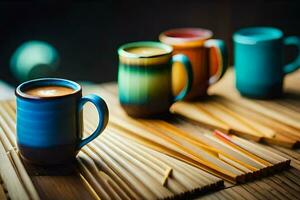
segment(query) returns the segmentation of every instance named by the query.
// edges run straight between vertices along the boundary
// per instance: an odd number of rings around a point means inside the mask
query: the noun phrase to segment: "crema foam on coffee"
[[[127,52],[143,56],[154,56],[164,54],[166,53],[166,50],[162,48],[152,47],[146,47],[140,46],[142,47],[134,47],[126,49]]]
[[[40,86],[32,88],[31,88],[24,92],[27,94],[32,96],[41,97],[52,97],[63,96],[74,93],[74,89],[68,87],[60,86]]]

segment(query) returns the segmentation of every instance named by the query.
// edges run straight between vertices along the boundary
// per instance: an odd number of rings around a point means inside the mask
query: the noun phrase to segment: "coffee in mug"
[[[163,54],[167,53],[166,52],[165,50],[161,48],[149,47],[132,47],[134,48],[130,48],[126,50],[128,52],[133,54],[137,54],[143,56],[149,56],[149,57],[158,55]]]

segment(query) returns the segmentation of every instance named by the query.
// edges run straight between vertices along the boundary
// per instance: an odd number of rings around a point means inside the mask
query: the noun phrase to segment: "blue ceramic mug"
[[[42,78],[23,83],[16,88],[17,118],[17,142],[20,154],[24,160],[34,164],[46,165],[51,164],[63,164],[73,161],[79,150],[85,145],[101,134],[108,122],[108,109],[106,104],[102,98],[93,94],[82,97],[82,90],[80,85],[72,81],[63,79],[51,78]],[[90,102],[94,104],[99,114],[99,123],[97,129],[88,137],[82,140],[83,124],[83,114],[82,112],[83,106],[86,102]],[[71,92],[63,95],[55,96],[36,96],[27,92],[35,88],[48,87],[67,87]]]
[[[233,35],[234,47],[234,62],[236,82],[236,87],[241,94],[248,97],[257,98],[271,98],[280,96],[282,93],[283,83],[283,79],[285,75],[294,71],[300,67],[300,38],[295,36],[284,37],[282,31],[276,28],[268,27],[254,27],[252,28],[247,28],[239,30]],[[283,49],[284,45],[295,45],[298,49],[299,52],[297,58],[292,62],[284,66],[284,53]]]

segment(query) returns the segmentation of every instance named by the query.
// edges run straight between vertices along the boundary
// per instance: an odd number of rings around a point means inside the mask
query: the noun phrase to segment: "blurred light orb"
[[[31,40],[33,41],[28,41],[20,45],[13,54],[10,61],[10,68],[14,76],[20,81],[24,81],[36,78],[45,77],[53,75],[57,69],[59,64],[59,58],[57,50],[53,46],[48,43],[41,41],[37,41]]]

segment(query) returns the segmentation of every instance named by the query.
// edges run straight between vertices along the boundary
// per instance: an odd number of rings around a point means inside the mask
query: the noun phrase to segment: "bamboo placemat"
[[[257,144],[252,143],[235,136],[227,137],[223,134],[203,134],[203,132],[193,132],[181,130],[172,124],[162,120],[149,120],[133,119],[127,116],[121,108],[118,102],[116,87],[113,86],[106,89],[95,88],[95,90],[88,92],[95,92],[99,94],[108,102],[111,114],[110,121],[111,126],[109,128],[154,149],[163,153],[174,157],[211,173],[229,182],[242,182],[260,177],[263,174],[271,172],[275,169],[281,169],[289,166],[289,159],[282,157],[278,157],[272,160],[267,160],[275,155],[274,153],[266,151]],[[256,165],[252,159],[256,160],[263,165]],[[96,114],[89,113],[89,117]],[[172,116],[168,120],[173,121]]]
[[[222,187],[224,183],[221,179],[202,170],[176,159],[153,150],[127,138],[117,132],[107,128],[103,134],[87,146],[83,148],[78,157],[78,170],[87,187],[95,198],[106,199],[166,199],[182,197],[207,192]],[[1,161],[0,172],[7,186],[9,195],[13,199],[40,199],[17,153],[15,141],[15,102],[2,102],[0,105],[0,125],[2,128],[0,132],[1,139],[0,145]],[[85,132],[90,133],[95,124],[95,118],[85,114]],[[87,107],[87,114],[92,111]]]
[[[234,79],[233,70],[229,70],[221,81],[211,88],[209,92],[210,96],[197,102],[176,102],[171,108],[171,112],[178,114],[190,120],[212,128],[217,128],[227,133],[235,134],[245,138],[266,143],[278,145],[291,148],[298,146],[300,141],[300,91],[299,87],[300,81],[300,71],[288,76],[285,85],[285,95],[280,99],[275,99],[271,101],[263,100],[251,100],[240,96],[234,87]]]
[[[171,118],[160,122],[154,121],[150,123],[143,121],[132,122],[134,130],[130,130],[123,122],[127,118],[122,115],[118,106],[116,84],[101,87],[89,87],[89,90],[83,90],[87,93],[98,93],[108,102],[112,118],[106,131],[92,143],[83,149],[78,158],[78,172],[86,187],[94,198],[113,199],[171,198],[182,197],[186,195],[203,193],[220,188],[223,184],[222,178],[233,183],[237,180],[231,176],[222,176],[228,174],[216,173],[221,168],[216,168],[216,159],[219,159],[218,165],[223,162],[230,166],[244,172],[248,171],[247,167],[253,169],[252,173],[246,173],[242,176],[238,177],[238,181],[249,181],[279,171],[289,166],[289,161],[284,154],[251,142],[243,141],[239,138],[234,136],[228,138],[221,133],[210,134],[211,132],[203,129],[194,131],[190,128],[184,128],[192,125],[188,123],[177,124],[176,119]],[[35,187],[31,187],[32,183],[22,164],[17,165],[18,159],[15,149],[15,124],[14,102],[2,102],[0,106],[0,124],[2,128],[0,132],[0,146],[3,146],[6,157],[5,162],[8,162],[18,178],[25,197],[38,199]],[[250,165],[246,167],[234,159],[226,159],[227,153],[218,149],[217,153],[226,157],[212,159],[216,152],[212,142],[209,148],[200,143],[201,139],[217,141],[225,144],[225,150],[235,145],[237,138],[239,144],[237,146],[245,144],[253,149],[264,149],[260,152],[251,152],[251,148],[241,153],[252,156],[250,160],[272,167],[262,167],[258,170],[254,170]],[[140,133],[151,130],[143,136],[152,136],[157,134],[164,139],[176,146],[180,142],[181,146],[190,148],[196,144],[196,148],[205,149],[206,151],[197,151],[192,159],[182,149],[178,152],[170,151],[166,152],[164,148],[158,149],[159,145],[155,144],[135,136],[140,125]],[[88,104],[84,110],[85,126],[85,132],[90,133],[96,122],[95,113]],[[203,162],[196,157],[204,153],[214,164],[215,171],[204,167],[197,162],[193,162],[193,159]],[[239,189],[227,189],[221,193],[228,197],[228,193],[235,197],[233,191],[237,192],[246,193],[240,186]],[[242,186],[248,190],[255,188],[259,190],[264,187],[250,187]],[[269,155],[264,159],[260,158],[262,152]],[[17,193],[14,188],[7,193]],[[4,175],[8,169],[0,169]],[[194,142],[183,136],[191,137]],[[123,120],[120,124],[118,120]],[[157,142],[157,138],[153,139]],[[233,156],[241,156],[236,154]]]
[[[109,104],[111,115],[109,126],[101,136],[82,150],[78,157],[78,168],[83,180],[95,198],[110,199],[152,199],[179,198],[188,195],[201,193],[220,188],[223,184],[222,178],[230,182],[251,180],[284,168],[289,165],[289,160],[265,149],[260,149],[262,152],[254,152],[243,145],[251,147],[256,144],[245,141],[241,142],[237,137],[228,138],[220,133],[216,133],[215,137],[208,135],[205,142],[214,142],[217,146],[211,143],[206,148],[204,144],[197,144],[198,151],[191,157],[183,151],[177,151],[175,147],[169,151],[161,145],[162,150],[150,143],[157,141],[158,137],[152,140],[142,140],[137,137],[132,137],[132,130],[127,129],[126,121],[119,124],[119,120],[133,120],[132,122],[134,129],[138,129],[137,123],[141,123],[143,129],[147,130],[153,124],[162,129],[167,129],[175,135],[185,133],[174,128],[171,124],[159,120],[149,121],[138,121],[121,115],[119,106]],[[4,181],[9,185],[15,184],[19,185],[19,189],[8,187],[9,194],[17,194],[28,199],[40,199],[16,152],[15,145],[15,102],[2,102],[0,106],[1,146],[4,150],[3,163],[8,163],[10,168],[0,169],[4,178],[11,170],[9,177]],[[85,132],[90,132],[96,126],[95,113],[89,106],[84,112],[85,124]],[[144,133],[150,135],[158,134],[159,129],[149,129],[153,132]],[[224,156],[216,158],[208,154],[216,154]],[[244,160],[247,164],[238,161],[235,156]],[[204,160],[199,159],[200,154],[205,154]],[[108,93],[102,92],[102,96],[108,98]],[[220,144],[224,149],[215,150]],[[117,102],[115,98],[107,102]],[[200,142],[199,138],[191,139]],[[262,147],[254,146],[255,150]],[[11,199],[20,199],[18,196]],[[180,144],[185,147],[185,143]],[[229,156],[229,152],[234,154]],[[222,139],[231,139],[226,141]]]

